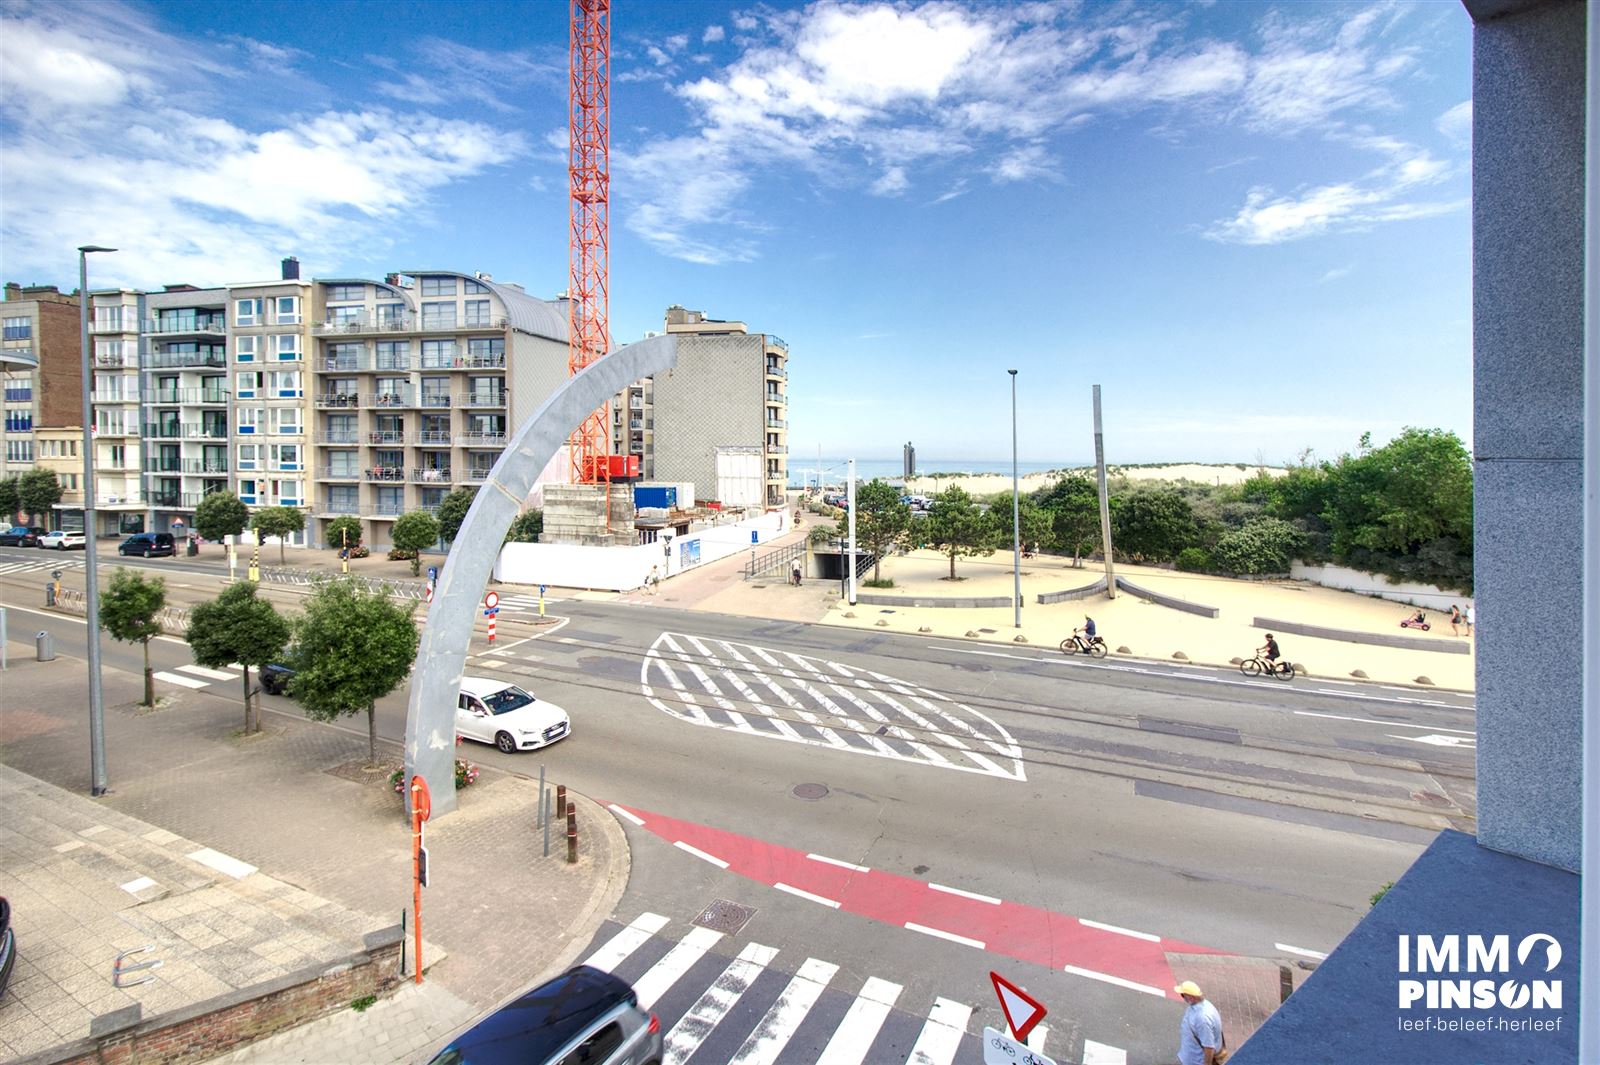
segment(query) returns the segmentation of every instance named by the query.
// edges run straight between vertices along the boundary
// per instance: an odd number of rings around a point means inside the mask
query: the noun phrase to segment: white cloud
[[[152,285],[203,275],[205,279],[271,276],[277,258],[295,251],[337,261],[344,252],[385,246],[388,227],[423,220],[433,191],[526,153],[525,138],[475,122],[377,108],[296,115],[288,125],[260,126],[176,106],[170,97],[222,98],[226,72],[169,61],[201,49],[156,31],[138,10],[103,3],[90,8],[8,9],[0,35],[8,50],[19,41],[68,70],[95,72],[77,87],[41,82],[25,92],[4,91],[5,165],[0,172],[0,196],[7,206],[0,224],[8,269],[28,274],[56,271],[74,243],[94,241],[123,249],[97,264],[97,276],[105,283]],[[0,77],[27,76],[7,59]],[[239,52],[267,55],[240,40]]]
[[[891,166],[871,185],[871,191],[874,195],[885,196],[898,195],[910,186],[903,167]]]
[[[415,55],[402,60],[380,55],[368,56],[370,62],[400,74],[398,80],[378,81],[375,90],[407,105],[457,105],[464,100],[479,103],[505,115],[525,109],[511,100],[537,85],[565,93],[566,56],[542,61],[525,51],[485,51],[440,38],[426,37],[415,44]]]
[[[1319,279],[1319,283],[1324,284],[1339,280],[1350,275],[1353,271],[1353,267],[1349,266],[1344,266],[1330,269]]]
[[[703,44],[707,44],[719,42],[725,39],[725,29],[720,25],[711,25],[706,28],[702,34],[701,41]]]
[[[1442,114],[1435,123],[1438,130],[1456,146],[1470,146],[1472,129],[1472,101],[1468,99],[1454,106]]]
[[[1000,158],[991,171],[994,181],[1001,183],[1016,182],[1051,177],[1056,174],[1056,169],[1042,145],[1024,145],[1010,151]]]

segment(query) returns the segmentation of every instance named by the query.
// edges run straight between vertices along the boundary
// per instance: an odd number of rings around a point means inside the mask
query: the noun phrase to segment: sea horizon
[[[1012,471],[1011,460],[986,460],[934,458],[924,459],[918,456],[915,476],[922,477],[996,474],[1009,475]],[[903,459],[895,458],[856,458],[857,479],[863,483],[878,478],[887,480],[904,478]],[[817,484],[819,461],[797,462],[791,453],[788,483],[791,488]],[[1024,475],[1093,466],[1092,460],[1078,461],[1038,462],[1019,461],[1016,467],[1019,475]],[[843,484],[847,475],[848,459],[824,456],[820,461],[823,483],[828,484]]]

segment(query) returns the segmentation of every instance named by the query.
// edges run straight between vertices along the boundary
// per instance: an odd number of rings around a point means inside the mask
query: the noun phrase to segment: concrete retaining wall
[[[1471,650],[1470,642],[1415,636],[1380,634],[1330,628],[1277,619],[1256,617],[1253,623],[1255,627],[1306,636],[1379,646],[1454,654],[1469,654]]]
[[[1150,600],[1160,605],[1209,618],[1217,618],[1220,613],[1219,608],[1193,603],[1171,596],[1154,592],[1133,584],[1119,576],[1116,580],[1117,587],[1133,595]]]
[[[1422,607],[1447,614],[1451,604],[1465,608],[1472,598],[1459,592],[1451,592],[1432,585],[1415,582],[1393,582],[1386,576],[1335,565],[1309,565],[1296,561],[1291,566],[1290,577],[1327,587],[1350,591]]]
[[[960,608],[967,609],[1013,607],[1013,597],[949,598],[941,598],[905,596],[893,596],[874,594],[858,594],[857,603],[866,605],[926,608]]]
[[[1050,604],[1087,598],[1096,594],[1103,594],[1107,585],[1104,577],[1088,585],[1073,589],[1057,592],[1037,594],[1036,601],[1040,604]]]

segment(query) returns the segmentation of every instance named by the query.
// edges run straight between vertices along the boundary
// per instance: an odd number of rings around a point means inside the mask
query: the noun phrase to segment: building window
[[[504,366],[504,338],[480,338],[467,340],[469,366]]]
[[[279,371],[270,373],[268,380],[268,386],[271,398],[300,398],[302,394],[300,381],[301,377],[299,371]]]
[[[301,445],[283,445],[275,444],[269,446],[269,460],[271,469],[283,471],[297,471],[301,469]]]
[[[364,285],[328,285],[327,290],[327,299],[328,303],[360,301],[364,299],[366,289]]]
[[[276,336],[274,346],[277,361],[298,361],[301,357],[301,338],[299,334],[281,334]]]
[[[241,502],[252,505],[257,504],[257,481],[253,479],[242,479],[239,483],[239,489],[238,496]]]
[[[330,486],[328,490],[328,510],[333,513],[342,514],[355,514],[359,512],[358,495],[358,488],[354,486]]]
[[[254,434],[260,432],[266,420],[263,408],[257,407],[239,407],[238,432],[242,434]]]
[[[302,500],[302,482],[297,479],[286,479],[271,481],[272,492],[278,505],[299,506]]]
[[[272,417],[271,424],[273,433],[280,435],[300,435],[302,431],[302,411],[295,406],[285,408],[274,408],[271,412]]]
[[[239,326],[250,326],[262,324],[264,320],[263,299],[236,299],[235,324]]]
[[[257,469],[257,460],[258,446],[254,444],[240,444],[237,449],[237,469],[244,471],[252,471]]]
[[[328,308],[328,320],[330,324],[341,326],[360,324],[364,314],[364,308],[360,306],[340,306]]]
[[[358,453],[354,451],[332,451],[328,453],[329,464],[329,476],[346,477],[356,476],[359,470],[358,461]]]
[[[105,332],[129,332],[134,331],[130,326],[132,322],[132,308],[125,309],[119,305],[109,307],[95,307],[94,322],[96,331]]]
[[[422,323],[424,329],[453,328],[456,324],[456,305],[452,302],[422,303]]]
[[[409,342],[379,342],[376,347],[376,368],[380,370],[400,370],[409,369]]]
[[[377,306],[376,313],[377,322],[382,326],[388,328],[396,328],[404,322],[404,303],[384,303]]]
[[[280,324],[296,324],[300,323],[299,296],[281,296],[275,298],[275,323]]]
[[[361,368],[362,355],[364,354],[364,345],[357,343],[328,344],[325,350],[325,370],[330,371],[353,371]]]
[[[421,296],[455,296],[457,278],[441,276],[425,276],[420,279],[421,291]]]
[[[258,372],[248,372],[236,372],[235,391],[236,398],[243,399],[249,399],[256,398],[262,382],[262,374]]]
[[[258,360],[259,342],[260,338],[256,336],[237,336],[235,342],[235,357],[237,362],[254,362]]]
[[[426,340],[422,342],[421,365],[423,369],[438,368],[448,368],[454,364],[456,353],[455,340]]]
[[[464,305],[464,324],[468,326],[487,326],[491,324],[490,300],[467,300]]]
[[[487,294],[489,290],[486,286],[474,280],[464,280],[462,284],[464,294],[471,295]]]
[[[3,339],[7,341],[26,340],[31,339],[31,317],[4,317],[3,322]]]
[[[7,462],[18,463],[31,463],[34,459],[33,444],[32,440],[7,440],[6,445]]]

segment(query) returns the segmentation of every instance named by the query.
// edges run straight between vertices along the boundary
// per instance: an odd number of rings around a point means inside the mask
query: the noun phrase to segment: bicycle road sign
[[[991,1027],[985,1027],[983,1031],[983,1065],[1056,1065],[1054,1060],[1034,1050]]]

